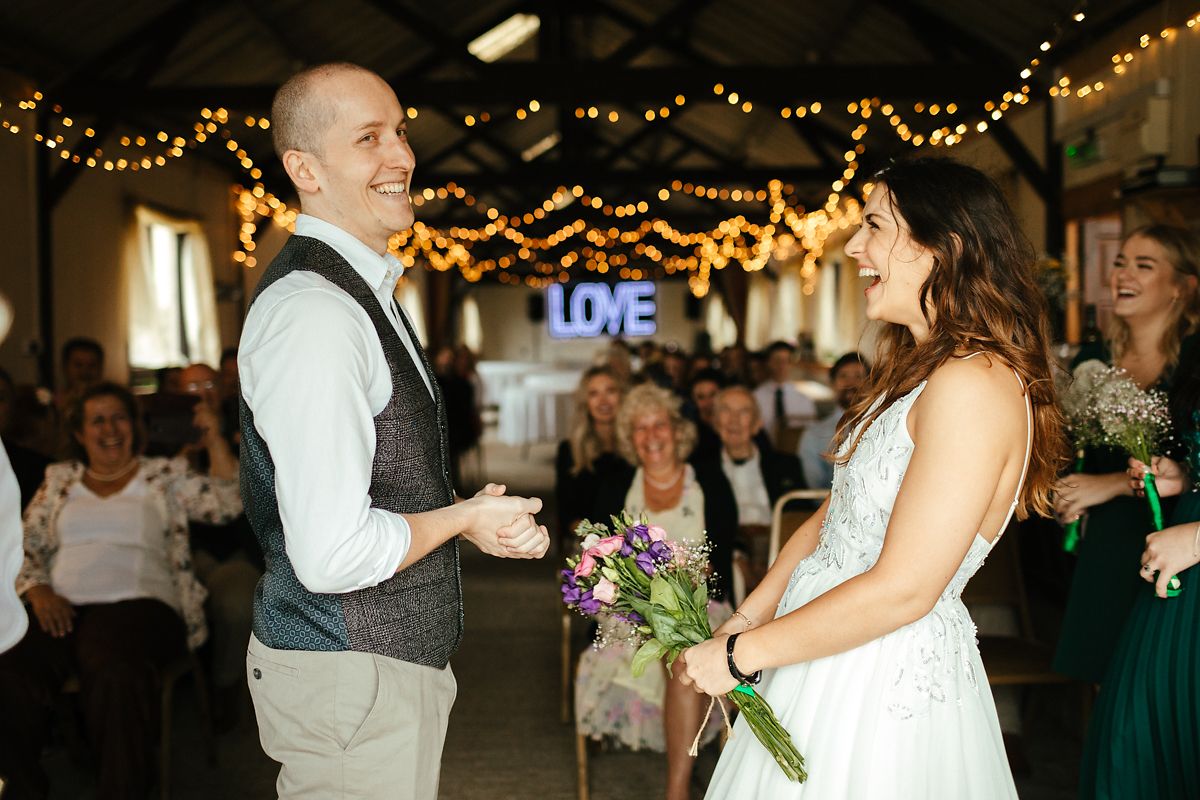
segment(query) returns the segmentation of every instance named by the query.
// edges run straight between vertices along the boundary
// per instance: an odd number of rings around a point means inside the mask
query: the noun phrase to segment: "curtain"
[[[473,295],[467,294],[463,299],[460,312],[459,329],[459,343],[464,345],[477,355],[481,352],[483,341],[482,324],[478,305]]]
[[[749,351],[761,350],[771,342],[771,324],[773,283],[762,271],[748,274],[749,287],[747,293],[743,342]]]
[[[736,343],[737,339],[737,324],[726,308],[721,296],[717,293],[709,292],[705,317],[705,329],[709,336],[713,351],[717,352]]]
[[[797,334],[801,331],[803,322],[801,307],[801,281],[799,273],[799,264],[795,261],[778,264],[779,279],[771,295],[771,308],[769,324],[769,341],[782,341],[797,342]]]
[[[185,365],[190,362],[205,363],[215,367],[220,360],[220,339],[211,262],[204,230],[198,222],[172,217],[140,205],[134,212],[134,222],[127,236],[125,266],[129,311],[129,361],[132,366],[151,368]]]
[[[424,307],[421,297],[421,293],[416,281],[408,275],[408,269],[399,283],[394,295],[398,304],[407,316],[421,344],[424,348],[429,341],[425,322]]]

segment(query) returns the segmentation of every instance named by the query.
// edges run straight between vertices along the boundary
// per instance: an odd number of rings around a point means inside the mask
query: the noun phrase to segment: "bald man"
[[[392,296],[403,266],[387,252],[389,236],[413,225],[409,189],[415,161],[407,140],[404,112],[391,88],[377,75],[352,64],[328,64],[301,72],[280,87],[271,110],[275,149],[299,195],[302,209],[293,235],[266,271],[249,308],[238,356],[241,389],[242,487],[246,510],[264,552],[267,567],[255,593],[253,631],[247,657],[248,679],[265,752],[282,764],[276,788],[282,798],[435,798],[447,718],[457,689],[448,663],[463,633],[458,541],[460,536],[492,556],[539,559],[547,551],[549,535],[531,516],[542,508],[540,499],[505,496],[504,487],[491,484],[473,499],[456,499],[449,478],[447,428],[462,421],[447,419],[436,381],[407,317]]]

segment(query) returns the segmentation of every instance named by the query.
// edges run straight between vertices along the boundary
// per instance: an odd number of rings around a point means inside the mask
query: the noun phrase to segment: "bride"
[[[886,323],[880,335],[882,357],[860,402],[848,411],[835,437],[837,458],[831,497],[791,538],[763,581],[712,639],[686,651],[677,666],[698,691],[719,696],[749,682],[767,699],[805,758],[810,779],[803,784],[790,783],[740,719],[709,784],[708,798],[1016,798],[993,701],[961,592],[1015,514],[1048,511],[1048,494],[1066,448],[1051,383],[1044,309],[1032,276],[1033,253],[997,186],[979,171],[947,159],[918,159],[892,165],[881,173],[864,209],[864,223],[845,248],[871,283],[866,290],[866,317]]]

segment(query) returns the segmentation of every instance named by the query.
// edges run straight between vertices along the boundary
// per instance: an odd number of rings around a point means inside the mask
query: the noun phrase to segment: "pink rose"
[[[576,578],[590,576],[594,570],[596,565],[595,559],[590,555],[586,553],[581,557],[579,564],[575,567],[574,574]]]
[[[593,597],[603,603],[610,605],[614,602],[618,592],[617,586],[606,578],[601,578],[593,589]]]
[[[602,539],[590,548],[584,552],[586,555],[590,555],[596,558],[602,558],[612,554],[620,550],[623,544],[624,539],[619,534]]]
[[[647,534],[652,542],[657,541],[661,541],[665,539],[668,533],[661,527],[656,525],[651,525],[647,527]]]

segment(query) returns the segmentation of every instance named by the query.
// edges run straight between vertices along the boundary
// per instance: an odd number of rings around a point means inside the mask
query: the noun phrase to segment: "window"
[[[211,265],[203,229],[197,221],[175,218],[145,207],[135,209],[135,240],[132,244],[128,265],[130,366],[153,369],[200,362],[215,366],[219,361],[220,343]]]

